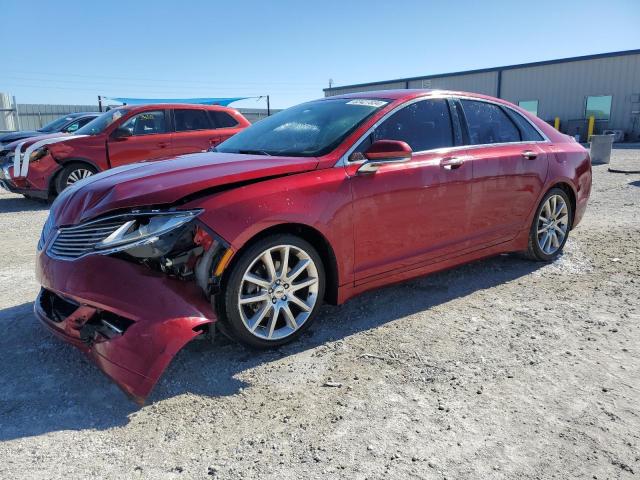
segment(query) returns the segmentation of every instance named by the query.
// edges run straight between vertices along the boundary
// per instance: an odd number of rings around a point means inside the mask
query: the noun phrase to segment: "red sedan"
[[[251,124],[237,111],[229,107],[185,104],[150,104],[141,106],[126,106],[109,110],[70,135],[62,133],[35,137],[5,145],[0,154],[0,185],[13,192],[30,197],[46,198],[58,194],[76,181],[111,168],[140,161],[152,161],[179,155],[207,151]]]
[[[216,152],[187,155],[176,159],[125,166],[78,182],[63,192],[53,204],[38,247],[36,275],[43,286],[34,310],[44,325],[91,356],[108,375],[139,402],[146,397],[173,356],[192,338],[213,332],[213,327],[253,347],[275,347],[294,340],[312,324],[323,301],[339,304],[364,291],[504,252],[524,252],[533,260],[552,261],[561,253],[571,229],[578,224],[585,210],[591,187],[590,157],[584,147],[523,110],[503,100],[463,92],[400,90],[371,92],[333,97],[298,105],[259,122],[219,145]]]

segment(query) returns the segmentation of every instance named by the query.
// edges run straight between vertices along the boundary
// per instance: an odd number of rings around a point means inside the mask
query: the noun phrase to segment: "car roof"
[[[458,91],[437,89],[395,89],[391,90],[377,90],[349,93],[347,94],[325,97],[326,99],[347,98],[375,99],[398,100],[407,100],[421,96],[440,95],[449,95],[471,97],[482,99],[497,100],[501,100],[496,98],[476,93],[462,91]]]

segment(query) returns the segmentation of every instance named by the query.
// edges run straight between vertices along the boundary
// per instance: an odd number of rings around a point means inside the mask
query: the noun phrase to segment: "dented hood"
[[[105,171],[81,181],[61,193],[52,206],[51,211],[56,226],[76,224],[108,212],[120,209],[171,204],[187,196],[200,192],[229,185],[312,170],[318,166],[317,158],[301,157],[285,157],[208,152],[182,156],[166,160],[133,164]]]

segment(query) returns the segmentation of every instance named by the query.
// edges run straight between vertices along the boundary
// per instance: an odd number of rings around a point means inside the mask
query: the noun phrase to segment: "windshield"
[[[85,125],[85,126],[75,131],[75,135],[96,135],[101,133],[111,124],[123,116],[126,110],[123,108],[116,108],[104,113]]]
[[[244,153],[268,155],[308,156],[321,156],[331,151],[366,119],[389,102],[375,99],[344,99],[340,98],[315,101],[292,107],[260,121],[217,146],[216,151],[230,153]]]
[[[47,124],[38,130],[39,132],[48,133],[58,132],[70,121],[75,117],[65,116],[57,119]]]

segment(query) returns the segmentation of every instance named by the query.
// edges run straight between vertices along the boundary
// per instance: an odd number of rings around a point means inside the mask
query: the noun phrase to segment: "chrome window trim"
[[[447,151],[457,151],[462,149],[479,148],[484,148],[500,146],[537,143],[540,144],[549,144],[551,141],[542,130],[525,116],[512,107],[503,103],[486,99],[462,95],[446,94],[437,94],[433,95],[427,95],[415,98],[401,104],[388,112],[365,132],[341,157],[333,167],[343,167],[349,165],[358,165],[367,161],[361,160],[352,162],[347,159],[365,138],[369,136],[372,132],[392,115],[401,109],[418,102],[433,99],[437,99],[472,100],[496,105],[505,108],[509,108],[514,114],[519,115],[526,121],[542,136],[543,140],[495,143],[487,144],[472,144],[447,147],[443,147],[413,152],[414,155],[418,155],[432,153],[437,153]]]

